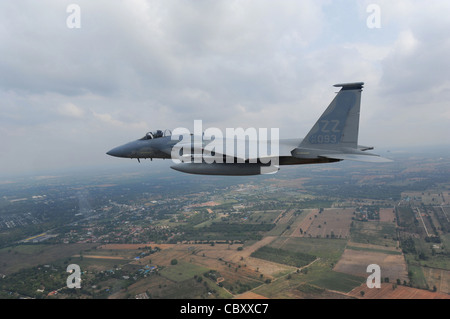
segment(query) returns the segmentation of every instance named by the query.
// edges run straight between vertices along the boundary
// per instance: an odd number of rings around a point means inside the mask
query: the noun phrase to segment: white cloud
[[[58,110],[60,114],[70,117],[77,118],[81,118],[83,117],[85,113],[84,110],[72,103],[68,102],[60,106]]]
[[[414,54],[418,48],[419,44],[419,42],[415,37],[411,30],[407,30],[400,32],[400,33],[396,42],[393,47],[393,50],[396,52],[393,54],[397,54],[401,56],[410,56]]]
[[[126,128],[135,130],[136,129],[140,129],[143,131],[147,129],[148,128],[146,122],[142,121],[134,122],[125,122],[115,119],[111,114],[103,113],[97,113],[94,111],[92,111],[92,116],[93,114],[94,118],[100,121],[113,127]]]

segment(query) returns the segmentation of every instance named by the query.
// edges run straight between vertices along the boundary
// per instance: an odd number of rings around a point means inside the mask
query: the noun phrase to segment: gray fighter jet
[[[155,158],[172,159],[174,164],[171,168],[186,173],[212,175],[254,175],[272,173],[276,173],[281,165],[293,165],[337,162],[344,160],[350,160],[368,162],[389,162],[390,160],[369,152],[374,147],[369,147],[358,145],[358,138],[361,94],[364,83],[360,82],[333,85],[341,88],[328,107],[309,132],[305,138],[283,139],[261,139],[251,142],[249,136],[241,136],[231,137],[231,144],[229,136],[224,137],[219,134],[192,134],[184,132],[186,134],[173,134],[168,130],[157,130],[148,133],[142,138],[115,148],[106,153],[111,156],[135,159],[151,159]],[[236,152],[237,144],[244,145],[244,152]]]

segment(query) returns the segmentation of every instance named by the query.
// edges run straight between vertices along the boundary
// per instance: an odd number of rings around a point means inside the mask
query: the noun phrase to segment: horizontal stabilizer
[[[379,163],[388,162],[392,162],[392,160],[385,158],[379,156],[374,154],[348,154],[342,153],[344,154],[321,154],[320,157],[321,157],[344,160],[349,160],[365,162]]]
[[[363,88],[364,82],[354,82],[352,83],[347,83],[335,84],[334,87],[342,87],[343,90],[359,90]]]

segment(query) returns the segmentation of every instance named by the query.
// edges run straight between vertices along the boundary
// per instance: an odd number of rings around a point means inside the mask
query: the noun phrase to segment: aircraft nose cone
[[[116,157],[129,158],[136,158],[141,148],[140,141],[135,141],[119,146],[118,146],[112,149],[105,154]]]
[[[123,157],[124,155],[123,148],[121,147],[118,147],[114,148],[107,152],[106,154],[111,156],[118,157]]]

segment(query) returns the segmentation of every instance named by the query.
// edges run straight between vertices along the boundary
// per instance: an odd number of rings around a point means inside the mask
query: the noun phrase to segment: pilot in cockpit
[[[144,138],[145,139],[152,139],[162,137],[164,136],[164,134],[162,130],[158,130],[154,131],[148,132]]]

